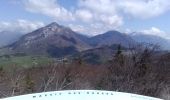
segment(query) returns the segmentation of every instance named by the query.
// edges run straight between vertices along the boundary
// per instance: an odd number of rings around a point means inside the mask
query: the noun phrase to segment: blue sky
[[[124,32],[141,32],[145,34],[157,35],[166,38],[170,38],[170,4],[169,0],[1,0],[0,5],[0,31],[16,31],[29,32],[38,28],[46,25],[54,21],[71,28],[74,30],[84,34],[93,35],[100,34],[109,30],[116,30]]]

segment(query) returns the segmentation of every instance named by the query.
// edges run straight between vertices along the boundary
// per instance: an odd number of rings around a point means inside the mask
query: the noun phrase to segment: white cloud
[[[89,9],[97,13],[112,14],[114,13],[115,14],[121,13],[128,14],[132,16],[137,18],[141,18],[145,19],[155,17],[160,15],[170,10],[170,4],[169,0],[79,0],[79,5],[80,7],[84,7]]]
[[[78,32],[85,35],[94,36],[95,35],[100,33],[101,31],[98,30],[98,33],[97,32],[96,27],[95,29],[92,25],[87,27],[86,25],[79,25],[73,24],[69,24],[69,28],[70,26],[72,30],[76,32]]]
[[[94,35],[99,34],[106,31],[116,29],[116,30],[120,28],[124,23],[124,19],[128,14],[132,17],[140,18],[145,19],[150,18],[161,15],[162,14],[170,10],[170,4],[169,0],[78,0],[78,2],[76,2],[76,5],[73,5],[73,9],[67,9],[63,6],[60,5],[57,1],[58,0],[24,0],[24,2],[26,10],[31,12],[36,13],[42,14],[53,18],[58,22],[61,24],[65,23],[66,24],[71,23],[70,27],[77,31],[78,30],[82,33],[92,34]],[[154,33],[157,34],[159,33]]]
[[[76,15],[76,19],[77,18],[80,20],[77,22],[81,22],[78,24],[84,25],[82,26],[86,27],[87,31],[84,33],[87,33],[91,35],[93,35],[100,34],[109,30],[117,29],[121,26],[122,26],[124,22],[123,23],[123,18],[118,15],[113,13],[114,14],[110,13],[112,14],[104,14],[96,13],[89,9],[84,10],[86,11],[78,10],[80,11],[79,14]],[[83,7],[82,9],[84,9]]]
[[[126,34],[131,34],[132,32],[132,30],[128,28],[127,28],[122,31]]]
[[[121,26],[123,23],[122,18],[120,16],[116,15],[112,15],[108,16],[106,15],[102,15],[100,16],[101,20],[102,22],[103,20],[103,23],[107,24],[105,25],[110,25],[114,28]]]
[[[71,12],[66,9],[58,4],[56,1],[57,0],[25,0],[24,2],[26,9],[27,10],[31,12],[43,14],[51,17],[55,19],[56,20],[61,21],[59,20],[65,21],[69,21],[74,20],[74,18]]]
[[[113,6],[114,4],[113,0],[79,0],[78,5],[78,10],[75,11],[80,13],[78,15],[76,12],[76,18],[77,16],[80,20],[81,21],[86,22],[82,24],[87,26],[83,26],[88,30],[84,33],[87,33],[91,35],[95,35],[100,34],[109,30],[117,29],[121,26],[123,25],[123,18],[120,16],[119,15],[116,10],[116,6]]]
[[[118,5],[120,8],[121,9],[126,13],[138,18],[144,18],[142,19],[150,18],[160,15],[170,10],[170,4],[169,0],[124,0],[122,1],[123,0],[119,1]]]
[[[91,34],[96,34],[96,32],[98,32],[98,34],[103,32],[103,30],[105,31],[111,29],[116,29],[122,25],[123,23],[123,18],[116,13],[116,8],[113,6],[111,5],[113,4],[112,0],[79,0],[79,2],[77,2],[78,7],[72,11],[73,10],[68,10],[59,4],[58,4],[57,0],[25,0],[25,4],[26,10],[31,12],[43,14],[47,16],[49,16],[56,19],[58,21],[56,22],[65,23],[77,23],[71,26],[74,28],[76,27],[74,26],[84,26],[80,28],[84,28],[85,28],[89,30],[97,30],[97,31],[93,31],[90,33],[86,31],[86,33]],[[98,29],[91,29],[94,27],[90,25],[94,23],[97,24],[102,24],[100,28],[99,26]],[[84,30],[86,29],[82,29]]]
[[[139,18],[146,19],[158,16],[170,10],[170,4],[169,0],[79,0],[78,6],[79,4],[79,9],[85,9],[90,11],[93,15],[93,19],[92,23],[89,23],[89,27],[87,27],[91,30],[93,30],[93,33],[91,34],[98,34],[111,29],[119,29],[119,27],[123,25],[124,22],[123,17],[130,15],[133,17]],[[167,35],[166,33],[158,29],[159,28],[152,27],[151,29],[147,30],[145,30],[145,33],[156,35],[163,37],[166,37]],[[122,15],[125,14],[125,16]],[[94,22],[95,24],[95,25],[93,24]]]
[[[80,25],[73,24],[69,24],[69,27],[74,30],[74,31],[79,32],[86,35],[93,36],[104,33],[105,32],[109,30],[111,30],[115,28],[110,26],[105,26],[104,24],[100,23],[94,23],[94,24]]]
[[[169,38],[168,34],[158,28],[154,27],[152,27],[149,29],[141,31],[143,34],[152,35],[159,36],[163,38]]]
[[[80,9],[82,10],[77,10],[76,13],[76,17],[85,22],[89,22],[92,21],[93,17],[93,15],[90,11],[85,9]]]
[[[92,10],[94,12],[104,14],[111,14],[116,13],[116,9],[115,2],[116,4],[115,0],[79,0],[79,6],[82,7]]]
[[[88,28],[83,25],[80,25],[70,24],[67,26],[71,27],[72,30],[76,32],[79,32],[83,34],[87,34],[88,36],[87,32],[88,34]]]
[[[34,22],[26,20],[20,19],[17,20],[13,22],[0,22],[0,32],[5,31],[17,32],[24,33],[30,32],[34,30],[43,26],[44,26],[44,23],[40,22]]]

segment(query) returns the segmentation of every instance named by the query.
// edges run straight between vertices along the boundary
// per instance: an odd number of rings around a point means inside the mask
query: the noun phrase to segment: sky
[[[170,0],[0,0],[0,31],[14,31],[18,32],[27,33],[44,26],[52,22],[56,22],[60,24],[70,28],[80,33],[88,35],[95,35],[103,33],[110,30],[116,30],[127,33],[138,32],[140,33],[154,35],[169,39],[170,39]]]

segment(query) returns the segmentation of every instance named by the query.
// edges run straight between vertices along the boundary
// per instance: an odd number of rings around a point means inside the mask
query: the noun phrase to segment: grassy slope
[[[53,59],[48,57],[42,56],[21,56],[19,57],[15,56],[11,56],[9,57],[0,57],[0,67],[8,67],[13,66],[24,67],[26,68],[38,65],[44,65],[49,63],[52,62]]]

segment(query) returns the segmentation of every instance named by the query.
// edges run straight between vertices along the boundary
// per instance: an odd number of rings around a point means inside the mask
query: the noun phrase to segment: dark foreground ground
[[[26,66],[28,67],[23,67],[22,64],[12,64],[0,67],[0,97],[6,97],[31,93],[43,92],[45,91],[68,90],[90,89],[101,90],[106,90],[126,92],[144,95],[155,97],[162,98],[166,100],[170,100],[170,55],[169,53],[157,55],[157,53],[147,49],[141,51],[132,51],[128,54],[124,54],[120,51],[114,54],[112,59],[105,63],[96,65],[94,64],[90,64],[84,61],[80,58],[74,60],[70,62],[65,60],[58,62],[50,62],[48,58],[48,63],[38,64],[32,64]],[[46,61],[45,58],[40,58],[42,59],[40,63]],[[30,58],[24,58],[28,60]]]

